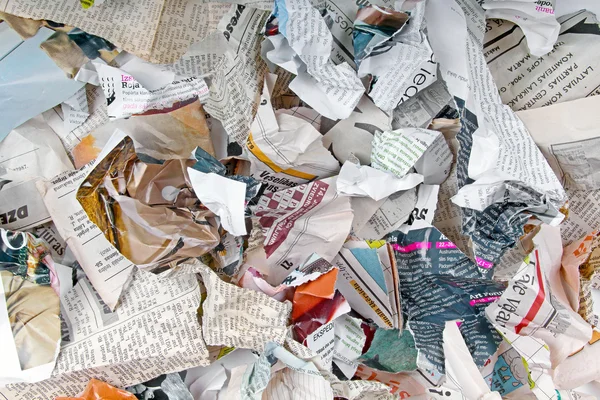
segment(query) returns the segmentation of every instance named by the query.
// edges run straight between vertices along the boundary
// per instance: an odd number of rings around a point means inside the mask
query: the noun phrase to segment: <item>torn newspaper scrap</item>
[[[246,349],[235,349],[207,366],[195,367],[186,371],[185,380],[186,385],[195,399],[200,399],[217,400],[227,392],[231,386],[235,385],[233,371],[237,368],[244,368],[249,365],[254,363],[258,357],[254,352]]]
[[[600,173],[597,168],[600,163],[600,154],[596,154],[600,140],[596,110],[600,102],[600,98],[590,97],[530,110],[517,112],[517,116],[522,120],[553,170],[565,188],[569,190],[593,190],[600,189]]]
[[[298,117],[281,112],[275,112],[271,103],[267,82],[265,82],[261,103],[251,127],[251,131],[247,141],[247,149],[251,164],[250,176],[266,184],[266,193],[275,192],[315,180],[329,177],[337,174],[339,170],[339,163],[327,150],[323,145],[321,134],[308,122]]]
[[[345,297],[354,311],[384,329],[402,329],[403,325],[402,313],[400,306],[400,286],[394,254],[391,246],[386,244],[378,248],[372,247],[364,241],[347,241],[332,262],[340,270],[338,279],[335,286]]]
[[[147,272],[136,270],[130,286],[124,293],[120,306],[113,313],[108,309],[85,276],[81,277],[62,302],[61,312],[63,320],[61,349],[52,378],[38,383],[9,385],[0,389],[0,393],[7,399],[33,398],[37,397],[52,398],[59,396],[75,396],[81,393],[93,377],[116,387],[122,388],[147,381],[162,374],[184,370],[191,367],[209,364],[209,355],[202,336],[197,311],[201,303],[201,287],[195,274],[184,274],[163,279]]]
[[[13,130],[0,144],[0,181],[5,181],[0,186],[0,226],[5,229],[18,230],[29,229],[50,221],[50,216],[36,187],[36,181],[43,179],[51,179],[56,175],[73,168],[72,164],[67,155],[59,139],[49,126],[39,116],[31,119]]]
[[[204,109],[201,104],[197,101],[167,109],[151,111],[142,115],[135,115],[130,118],[110,120],[108,116],[106,99],[100,86],[86,85],[87,99],[90,115],[81,125],[68,132],[64,127],[64,115],[60,108],[55,108],[43,114],[44,119],[58,135],[72,158],[76,168],[80,168],[84,165],[96,159],[116,129],[123,131],[133,139],[137,150],[156,159],[186,158],[198,145],[213,155],[213,149]]]
[[[510,282],[507,289],[498,302],[489,306],[485,312],[494,324],[521,336],[529,336],[541,340],[549,347],[552,367],[558,366],[570,354],[582,348],[592,338],[592,327],[577,314],[577,310],[572,309],[563,287],[565,285],[560,278],[562,247],[558,228],[545,225],[534,239],[536,248],[523,263],[521,268]]]
[[[207,345],[222,345],[252,349],[256,351],[264,351],[263,346],[266,342],[283,343],[287,332],[286,328],[291,307],[290,302],[280,302],[267,296],[262,293],[247,289],[241,288],[223,281],[210,269],[196,261],[208,295],[202,304],[202,327],[203,339]]]
[[[76,79],[101,86],[107,101],[107,110],[109,119],[125,118],[135,114],[140,114],[152,110],[174,108],[177,103],[194,101],[198,99],[204,103],[208,98],[209,89],[203,79],[194,77],[171,81],[167,85],[151,89],[143,85],[133,76],[122,69],[112,67],[100,61],[91,61],[89,68],[95,70],[96,74],[89,70],[84,71],[92,76],[84,76],[81,70]],[[136,71],[138,75],[143,76],[140,72]]]
[[[358,361],[367,366],[382,371],[395,373],[409,371],[413,371],[417,369],[417,351],[412,333],[408,330],[388,329],[382,329],[378,328],[375,332],[371,342],[366,353],[361,356]]]
[[[485,15],[486,19],[510,21],[518,25],[525,36],[527,47],[531,55],[539,57],[551,51],[557,39],[561,25],[557,21],[555,15],[554,4],[557,0],[541,1],[533,1],[511,2],[499,0],[487,0],[482,5],[486,11]]]
[[[353,207],[357,216],[353,224],[353,228],[357,237],[361,239],[370,240],[380,240],[386,235],[402,226],[409,220],[410,216],[414,210],[417,200],[417,192],[414,188],[406,191],[396,192],[380,202],[375,202],[370,199],[368,207],[364,207],[364,204],[357,205],[356,198],[353,198]]]
[[[354,25],[354,51],[359,77],[371,75],[372,79],[369,95],[377,106],[384,111],[389,112],[431,84],[436,80],[437,64],[425,33],[424,15],[426,2],[406,2],[402,7],[406,5],[411,9],[403,11],[375,6],[365,6],[359,8]]]
[[[274,25],[274,29],[267,28],[267,33],[273,31],[277,34],[267,36],[262,53],[264,58],[296,75],[288,87],[305,102],[322,115],[331,119],[343,119],[349,116],[364,93],[364,86],[350,65],[343,63],[336,65],[331,60],[333,37],[326,22],[309,0],[276,0],[272,18],[268,23]],[[308,26],[312,27],[309,31]]]
[[[265,242],[256,244],[264,248],[262,255],[260,249],[249,249],[248,253],[254,252],[256,256],[249,254],[247,262],[265,275],[267,282],[273,285],[278,285],[294,270],[307,259],[307,252],[316,253],[328,261],[333,260],[349,233],[353,216],[348,197],[338,196],[335,185],[335,179],[331,178],[297,186],[281,191],[264,195],[260,198],[254,210],[254,214],[258,220]]]
[[[476,364],[482,367],[490,355],[494,354],[501,339],[485,316],[485,307],[499,298],[504,291],[504,285],[484,278],[486,270],[472,261],[434,227],[420,229],[411,230],[405,234],[396,230],[388,239],[394,249],[398,271],[403,312],[408,316],[407,327],[414,335],[416,346],[419,351],[418,366],[432,374],[433,380],[440,380],[444,367],[443,351],[440,345],[443,331],[446,321],[461,320],[460,330],[470,348]]]
[[[429,39],[449,91],[456,99],[462,127],[456,138],[461,143],[457,159],[458,192],[451,200],[462,208],[462,230],[472,238],[474,256],[486,261],[486,265],[493,266],[507,248],[512,246],[522,233],[522,227],[531,215],[556,226],[564,217],[559,211],[566,201],[566,195],[556,176],[548,165],[523,124],[509,107],[503,105],[496,86],[488,69],[481,51],[485,27],[482,9],[470,0],[459,0],[452,2],[435,0],[427,3],[426,17]],[[498,224],[510,219],[513,223],[500,229]],[[452,38],[448,34],[449,30],[453,32]]]
[[[247,235],[244,214],[246,191],[246,184],[238,181],[232,180],[214,173],[204,173],[188,167],[187,172],[194,192],[204,206],[220,217],[220,222],[227,231],[235,236],[240,236]]]
[[[376,201],[384,199],[394,193],[414,188],[423,181],[423,176],[419,174],[409,173],[400,178],[393,174],[386,172],[367,166],[361,166],[346,160],[341,169],[337,181],[338,193],[348,196],[364,197],[367,196]]]
[[[292,313],[293,335],[294,339],[311,349],[321,356],[324,367],[331,370],[331,363],[333,354],[334,334],[333,320],[350,312],[351,308],[345,298],[335,288],[335,282],[339,271],[335,268],[321,276],[314,281],[298,286],[294,292]]]
[[[600,27],[595,15],[584,9],[580,9],[575,13],[557,18],[560,25],[560,33],[552,48],[537,57],[529,54],[525,41],[521,41],[522,33],[521,28],[505,20],[488,20],[484,43],[483,54],[498,88],[502,102],[516,111],[542,107],[590,96],[597,94],[600,83],[600,76],[593,72],[598,70],[600,66],[592,51],[600,45]]]
[[[60,235],[65,241],[101,298],[110,310],[114,310],[121,294],[129,279],[133,264],[119,253],[117,249],[109,243],[100,230],[88,217],[76,198],[76,191],[91,169],[89,165],[79,170],[69,171],[58,175],[50,180],[37,182],[37,187]]]

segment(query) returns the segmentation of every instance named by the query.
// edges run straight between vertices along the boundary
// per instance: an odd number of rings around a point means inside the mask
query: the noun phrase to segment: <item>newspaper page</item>
[[[77,27],[88,33],[105,38],[118,47],[156,63],[170,63],[178,59],[192,43],[199,41],[216,29],[218,21],[231,6],[228,4],[203,2],[198,0],[188,1],[166,0],[121,0],[118,5],[111,4],[101,7],[93,7],[86,10],[81,7],[79,0],[40,1],[26,0],[1,0],[0,11],[31,19],[44,19]]]
[[[421,128],[403,128],[397,130],[378,133],[374,136],[371,159],[373,168],[392,173],[399,177],[403,177],[414,167],[418,173],[423,174],[424,184],[440,184],[445,180],[450,170],[453,157],[443,136],[440,132]]]
[[[124,257],[108,242],[99,228],[91,222],[76,198],[77,190],[91,169],[91,164],[79,170],[69,171],[59,175],[50,180],[38,182],[37,187],[58,230],[104,302],[111,310],[115,309],[122,291],[126,285],[134,265]]]
[[[521,28],[506,20],[492,19],[486,21],[486,30],[483,53],[491,73],[497,85],[502,102],[515,110],[524,110],[541,107],[594,95],[600,92],[600,76],[597,72],[600,68],[600,63],[595,55],[600,46],[600,28],[596,16],[588,11],[580,10],[573,14],[560,17],[560,33],[556,42],[549,52],[539,57],[529,54]]]
[[[337,318],[333,321],[334,327],[334,337],[333,362],[348,379],[352,379],[359,365],[356,360],[360,357],[363,348],[367,338],[361,327],[362,321],[361,319],[354,318],[347,315],[344,315]]]
[[[461,8],[468,25],[472,19],[478,22],[465,28],[468,32],[467,49],[463,50],[471,58],[464,60],[470,68],[468,70],[468,79],[473,87],[471,97],[473,104],[467,99],[466,107],[472,107],[472,112],[485,116],[487,132],[481,126],[472,136],[472,142],[468,174],[472,178],[480,179],[486,176],[490,181],[500,174],[524,183],[534,189],[551,195],[551,202],[557,209],[564,203],[565,197],[562,187],[538,150],[525,127],[508,107],[502,105],[493,80],[485,64],[479,42],[481,33],[473,29],[484,29],[478,25],[482,22],[481,15],[477,15],[473,8],[469,8],[469,0],[460,0]],[[463,186],[454,201],[461,206],[481,210],[492,203],[493,196],[483,197],[477,194],[479,184]],[[448,85],[453,81],[453,91],[464,90],[464,83],[455,78],[447,81]],[[490,140],[500,145],[497,151],[490,152]],[[485,178],[481,184],[493,190],[499,190],[489,184],[485,185]]]
[[[0,389],[0,395],[7,400],[17,399],[28,400],[54,398],[58,396],[74,396],[80,393],[92,377],[118,387],[123,387],[143,382],[162,374],[179,371],[195,366],[208,364],[208,353],[200,332],[201,327],[197,317],[197,310],[200,305],[201,289],[195,274],[182,275],[162,280],[153,274],[137,271],[128,290],[124,293],[121,305],[116,311],[111,312],[97,294],[87,278],[81,278],[70,293],[63,299],[61,308],[63,337],[60,352],[52,378],[35,384],[16,384]]]
[[[324,368],[331,371],[334,352],[335,337],[334,332],[334,321],[342,317],[338,317],[333,321],[327,323],[318,328],[307,336],[305,341],[308,348],[312,350],[321,357]]]
[[[175,0],[162,0],[163,6],[155,33],[153,33],[153,41],[149,58],[139,54],[137,55],[154,63],[173,63],[182,56],[192,44],[202,41],[214,30],[224,31],[218,28],[218,24],[231,8],[231,4],[222,2],[210,2],[202,0],[189,0],[185,1]],[[136,12],[142,5],[134,1]],[[144,29],[140,34],[146,30],[144,23],[140,24]]]
[[[105,7],[95,7],[85,10],[81,7],[79,0],[40,1],[26,0],[2,0],[0,4],[0,11],[19,16],[34,19],[45,19],[72,26],[76,26],[89,33],[106,38],[115,45],[133,53],[137,53],[143,57],[149,57],[162,10],[165,4],[165,0],[129,0],[121,1],[118,7],[112,5]],[[124,21],[131,21],[136,23],[121,23]]]

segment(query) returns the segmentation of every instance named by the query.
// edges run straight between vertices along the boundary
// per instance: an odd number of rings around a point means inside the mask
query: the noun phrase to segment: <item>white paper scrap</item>
[[[220,217],[224,228],[233,235],[240,236],[247,234],[245,223],[244,215],[246,184],[242,182],[232,180],[214,173],[204,173],[188,167],[188,172],[195,194],[206,207]]]

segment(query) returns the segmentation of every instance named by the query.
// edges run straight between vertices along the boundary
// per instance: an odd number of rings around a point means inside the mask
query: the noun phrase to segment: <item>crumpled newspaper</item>
[[[530,0],[216,0],[212,1],[136,0],[0,0],[0,193],[0,333],[6,358],[0,370],[0,398],[17,399],[159,398],[176,400],[269,399],[417,399],[421,400],[588,399],[600,395],[586,384],[600,380],[599,350],[600,226],[598,99],[600,76],[597,53],[600,25],[590,1]]]

